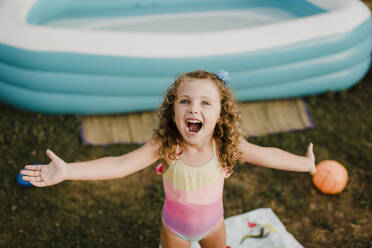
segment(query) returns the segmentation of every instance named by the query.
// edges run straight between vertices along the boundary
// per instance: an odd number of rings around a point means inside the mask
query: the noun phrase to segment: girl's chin
[[[200,138],[201,138],[199,134],[198,136],[198,133],[190,133],[192,134],[188,133],[184,133],[186,134],[182,135],[184,140],[196,140]]]

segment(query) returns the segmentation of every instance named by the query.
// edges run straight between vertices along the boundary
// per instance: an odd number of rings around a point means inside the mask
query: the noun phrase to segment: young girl
[[[314,173],[315,169],[313,147],[310,142],[306,156],[297,156],[276,148],[261,147],[247,142],[241,135],[239,125],[240,116],[236,102],[231,91],[226,85],[229,81],[228,72],[222,71],[216,74],[204,71],[193,71],[185,74],[177,78],[167,91],[165,98],[158,112],[160,120],[159,128],[154,131],[153,139],[136,150],[118,157],[107,157],[85,162],[67,163],[57,156],[50,150],[45,151],[52,161],[47,165],[26,165],[22,171],[23,179],[38,187],[50,186],[66,180],[99,180],[121,178],[143,169],[161,159],[163,163],[162,175],[165,194],[165,199],[162,215],[162,227],[160,237],[160,241],[163,248],[174,247],[190,247],[190,241],[198,241],[202,247],[219,248],[225,248],[226,242],[222,197],[224,179],[232,173],[234,164],[238,160],[266,167],[294,171]]]

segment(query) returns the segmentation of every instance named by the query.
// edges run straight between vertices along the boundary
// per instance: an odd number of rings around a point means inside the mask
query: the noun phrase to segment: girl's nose
[[[196,104],[191,104],[190,106],[189,113],[195,114],[198,113],[198,106],[197,108]]]
[[[189,113],[195,114],[199,112],[195,109],[191,108],[189,111]]]

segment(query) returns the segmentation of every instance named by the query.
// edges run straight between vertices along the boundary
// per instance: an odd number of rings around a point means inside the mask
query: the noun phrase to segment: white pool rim
[[[0,2],[0,42],[9,45],[28,50],[43,51],[57,51],[118,56],[155,58],[167,58],[188,57],[221,55],[242,52],[246,52],[276,47],[316,38],[348,32],[356,27],[370,17],[370,12],[362,2],[353,0],[307,0],[311,3],[329,11],[321,14],[253,28],[202,33],[186,33],[121,32],[109,31],[101,32],[93,30],[72,30],[33,25],[26,22],[27,13],[37,0],[14,0]]]

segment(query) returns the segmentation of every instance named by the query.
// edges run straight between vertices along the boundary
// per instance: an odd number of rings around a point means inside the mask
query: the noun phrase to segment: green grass
[[[161,178],[155,174],[154,166],[123,179],[108,181],[85,182],[69,181],[47,188],[27,188],[19,186],[15,180],[18,172],[26,163],[49,163],[44,151],[49,148],[68,162],[88,160],[104,156],[120,155],[135,149],[139,145],[123,145],[95,146],[83,145],[80,138],[80,120],[78,116],[70,115],[61,116],[32,113],[10,107],[4,103],[0,103],[0,165],[0,247],[156,247],[159,241],[163,195]],[[289,133],[282,133],[247,139],[251,142],[263,146],[274,146],[298,154],[304,154],[309,142],[313,142],[317,162],[327,159],[339,160],[347,169],[349,174],[349,181],[345,190],[339,195],[324,195],[314,188],[309,175],[305,174],[267,169],[251,165],[238,165],[236,172],[226,183],[224,194],[225,213],[226,217],[262,207],[271,207],[295,238],[306,247],[371,247],[372,220],[372,174],[371,170],[372,154],[372,72],[350,90],[336,93],[330,92],[317,96],[305,97],[315,125],[314,129]]]

